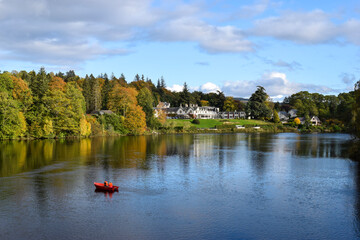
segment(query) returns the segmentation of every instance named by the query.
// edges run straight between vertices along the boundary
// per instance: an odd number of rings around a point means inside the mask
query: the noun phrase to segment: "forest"
[[[57,138],[77,136],[86,137],[90,136],[120,134],[140,134],[163,128],[166,123],[166,116],[162,114],[158,118],[154,117],[154,107],[160,102],[169,102],[173,107],[182,104],[198,104],[198,106],[213,106],[218,108],[222,111],[245,111],[247,115],[253,118],[278,123],[278,111],[287,111],[293,108],[298,109],[298,114],[307,118],[314,115],[318,116],[325,125],[334,126],[345,131],[360,134],[360,102],[360,81],[355,84],[354,90],[346,93],[341,93],[337,96],[302,91],[285,98],[282,103],[271,101],[264,88],[259,86],[246,103],[229,96],[225,96],[223,92],[205,93],[198,91],[190,91],[185,81],[182,92],[174,92],[167,89],[163,76],[155,83],[150,79],[137,74],[132,81],[128,81],[122,73],[119,77],[102,74],[96,77],[91,74],[84,77],[77,76],[73,70],[63,73],[46,72],[43,67],[38,71],[24,71],[0,72],[0,139],[33,138]],[[113,114],[93,114],[100,110],[111,110]]]

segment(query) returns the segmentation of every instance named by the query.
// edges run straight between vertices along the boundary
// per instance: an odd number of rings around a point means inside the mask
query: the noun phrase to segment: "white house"
[[[297,109],[291,109],[291,111],[290,109],[288,113],[290,118],[292,119],[297,117]]]
[[[287,122],[289,120],[289,116],[291,116],[285,111],[280,111],[278,114],[279,118],[281,122]]]
[[[320,120],[317,116],[313,116],[310,121],[312,125],[319,126],[317,125],[321,125],[321,121]]]

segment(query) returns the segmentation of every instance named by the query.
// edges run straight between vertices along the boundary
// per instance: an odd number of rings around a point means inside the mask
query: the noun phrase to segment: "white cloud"
[[[231,52],[246,52],[253,51],[253,45],[250,41],[245,39],[244,34],[239,29],[232,26],[217,26],[211,25],[194,17],[182,17],[170,21],[163,24],[154,29],[150,36],[155,40],[164,41],[180,41],[197,42],[201,48],[210,53]]]
[[[344,34],[348,39],[351,42],[355,44],[360,45],[360,21],[355,19],[350,19],[350,20],[346,22],[342,28],[342,30]]]
[[[315,10],[310,12],[288,12],[279,17],[271,17],[255,21],[254,28],[250,32],[259,36],[269,36],[281,39],[289,40],[300,43],[310,44],[314,44],[328,42],[334,40],[340,32],[340,28],[331,21],[330,16],[321,10]]]
[[[199,90],[205,93],[216,93],[217,91],[221,91],[220,87],[213,83],[209,82],[206,83],[200,86]]]
[[[260,0],[251,5],[246,5],[242,6],[240,11],[237,14],[236,12],[237,17],[242,18],[251,18],[261,14],[268,8],[270,1],[268,0]]]
[[[52,0],[13,0],[0,2],[0,28],[5,34],[0,34],[0,51],[10,52],[4,58],[42,63],[69,64],[79,63],[97,57],[130,52],[113,46],[125,45],[130,41],[134,42],[141,41],[182,41],[193,42],[206,51],[211,53],[228,52],[252,51],[252,43],[246,39],[241,31],[233,26],[216,26],[201,19],[206,16],[207,10],[203,6],[192,3],[188,4],[181,0],[170,3],[163,1],[155,2],[151,0],[123,0],[119,1],[107,0],[100,1],[96,0],[64,0],[60,1]]]
[[[126,53],[130,51],[117,47],[142,41],[189,42],[196,44],[199,48],[208,53],[239,53],[255,51],[255,43],[248,37],[255,36],[266,36],[308,44],[328,43],[333,41],[344,40],[360,46],[360,21],[356,19],[349,19],[339,23],[335,23],[329,14],[321,10],[316,10],[308,12],[286,12],[278,16],[269,17],[255,21],[253,27],[246,30],[233,23],[221,23],[217,17],[221,14],[215,11],[211,12],[208,2],[199,1],[191,2],[183,0],[169,1],[161,0],[157,1],[151,0],[99,0],[59,0],[10,0],[0,2],[0,28],[4,34],[0,34],[0,53],[5,51],[9,54],[1,55],[2,59],[11,59],[50,64],[74,64],[99,57]],[[256,0],[253,5],[240,6],[240,12],[249,17],[261,14],[276,3],[268,0]],[[283,62],[279,61],[271,64],[290,69],[299,67],[296,62]]]
[[[237,97],[250,97],[252,93],[254,93],[257,87],[260,86],[264,87],[268,95],[272,98],[282,98],[283,96],[287,96],[300,91],[307,91],[323,93],[328,93],[334,91],[334,90],[325,86],[310,84],[305,84],[293,82],[289,81],[285,73],[277,72],[271,72],[269,73],[265,73],[260,79],[253,81],[228,81],[224,83],[223,90],[225,93],[225,95],[231,95]]]
[[[166,87],[168,90],[176,92],[182,92],[183,90],[183,86],[176,84],[175,84],[171,87]]]

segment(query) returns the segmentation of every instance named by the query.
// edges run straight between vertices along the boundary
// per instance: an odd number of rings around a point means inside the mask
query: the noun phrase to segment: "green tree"
[[[137,99],[139,106],[141,106],[146,115],[146,122],[147,126],[151,127],[150,124],[151,124],[151,120],[153,117],[154,113],[153,106],[154,100],[152,94],[148,88],[145,87],[140,90],[138,96],[137,94]]]
[[[271,111],[266,102],[269,98],[265,90],[262,86],[257,86],[257,90],[252,94],[247,104],[247,105],[246,109],[249,115],[257,119],[261,119],[270,118],[271,114]]]
[[[357,137],[360,138],[360,81],[358,81],[355,85],[354,91],[355,93],[355,102],[353,106],[353,119],[355,127]]]
[[[86,112],[89,113],[100,110],[100,109],[102,105],[102,101],[101,88],[99,80],[97,79],[91,74],[90,76],[86,76],[84,80],[83,87],[83,94],[85,99],[86,105]]]
[[[9,73],[4,73],[0,74],[0,92],[4,92],[11,93],[14,87],[14,84]]]
[[[209,93],[204,95],[204,99],[202,100],[205,100],[209,101],[209,105],[212,106],[219,108],[220,110],[224,110],[224,103],[226,99],[224,93],[218,90],[216,93]]]
[[[353,107],[355,103],[355,93],[356,92],[352,91],[348,93],[342,93],[338,95],[338,99],[339,103],[336,109],[336,113],[335,114],[336,118],[340,120],[344,123],[350,128],[352,128],[354,122],[353,121]]]
[[[226,99],[224,103],[224,110],[230,112],[232,112],[236,110],[237,109],[237,105],[234,99],[232,98],[234,97],[226,97]]]
[[[275,109],[273,112],[273,119],[274,123],[279,123],[280,121],[280,119],[277,111]]]
[[[66,85],[65,92],[61,91],[57,89],[49,89],[45,95],[43,99],[45,105],[48,112],[47,116],[48,115],[51,119],[53,123],[53,127],[54,131],[57,136],[64,135],[80,135],[80,120],[83,118],[85,109],[85,101],[80,89],[77,88],[75,82],[71,82]]]
[[[23,136],[26,132],[26,125],[25,118],[22,112],[18,111],[20,110],[17,101],[13,100],[11,96],[5,91],[0,91],[0,139],[9,138],[15,138]]]
[[[181,104],[185,104],[190,105],[191,101],[191,93],[190,93],[186,82],[185,81],[182,92],[180,92],[180,102]]]
[[[41,100],[42,98],[45,94],[48,89],[49,86],[48,85],[50,81],[51,78],[50,75],[47,75],[45,69],[43,68],[41,68],[37,74],[35,75],[37,76],[32,75],[30,84],[30,88],[32,92],[33,96],[36,100],[37,101]]]

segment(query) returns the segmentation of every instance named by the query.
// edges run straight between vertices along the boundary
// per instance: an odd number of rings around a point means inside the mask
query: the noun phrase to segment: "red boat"
[[[104,183],[100,183],[94,182],[94,184],[96,188],[96,190],[103,191],[107,191],[111,192],[118,191],[119,186],[118,188],[118,186],[114,186],[114,184],[112,187],[106,186],[104,186]]]

